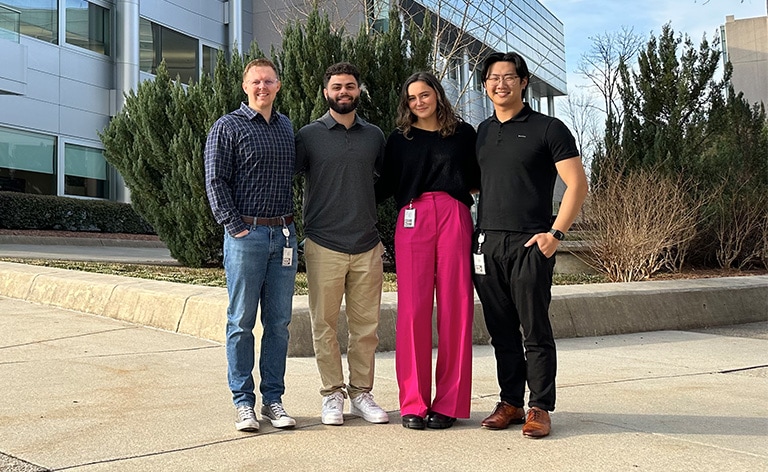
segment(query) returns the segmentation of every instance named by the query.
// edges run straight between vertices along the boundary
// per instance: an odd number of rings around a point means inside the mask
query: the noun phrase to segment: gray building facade
[[[0,189],[40,194],[127,201],[129,196],[120,178],[104,159],[99,134],[122,105],[124,93],[136,88],[139,82],[151,77],[162,59],[166,59],[171,75],[179,74],[185,81],[213,70],[217,50],[229,50],[232,44],[250,44],[252,37],[251,22],[242,22],[242,18],[253,16],[250,1],[229,0],[0,0],[0,162]]]
[[[281,31],[288,21],[300,19],[308,4],[302,0],[0,0],[0,190],[62,196],[129,201],[130,196],[120,176],[105,161],[99,134],[123,105],[124,94],[152,77],[161,60],[165,59],[172,76],[179,74],[183,82],[214,70],[217,50],[247,49],[254,39],[264,51],[281,44]],[[517,51],[527,59],[532,74],[527,100],[538,111],[544,97],[548,106],[544,113],[554,114],[553,98],[566,94],[563,24],[537,0],[480,0],[474,3],[455,0],[331,0],[319,4],[334,22],[355,33],[364,22],[373,28],[383,27],[390,9],[395,8],[405,16],[431,14],[452,37],[458,32],[465,38],[458,49],[437,44],[437,61],[443,65],[443,84],[465,119],[475,125],[491,114],[492,107],[483,90],[479,71],[482,57],[491,51]]]
[[[736,92],[743,92],[746,99],[752,104],[761,102],[768,107],[768,2],[766,2],[766,16],[738,19],[731,15],[727,16],[721,32],[723,56],[723,61],[732,63],[733,71],[731,82]]]

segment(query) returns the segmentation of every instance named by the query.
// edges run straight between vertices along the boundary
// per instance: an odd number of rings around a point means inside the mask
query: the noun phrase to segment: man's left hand
[[[555,253],[560,241],[554,237],[550,232],[534,234],[525,244],[525,247],[529,247],[534,244],[538,244],[539,249],[548,259]]]

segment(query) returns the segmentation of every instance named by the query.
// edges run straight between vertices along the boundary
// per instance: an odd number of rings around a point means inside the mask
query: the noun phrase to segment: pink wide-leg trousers
[[[474,296],[471,275],[471,247],[472,223],[469,207],[443,192],[426,192],[411,203],[416,210],[415,228],[403,228],[404,211],[408,206],[400,210],[395,235],[395,242],[398,288],[398,303],[396,333],[396,369],[399,391],[401,415],[414,414],[424,417],[429,410],[455,418],[468,418],[470,411],[472,372],[472,330],[474,306]],[[435,375],[435,397],[431,401],[432,375],[432,324],[435,295],[437,304],[437,321],[438,347]]]

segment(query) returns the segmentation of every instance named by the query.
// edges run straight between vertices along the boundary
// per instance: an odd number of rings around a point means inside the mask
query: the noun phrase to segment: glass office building
[[[491,113],[491,105],[485,96],[479,70],[479,63],[488,53],[516,51],[525,57],[532,75],[528,89],[528,102],[536,109],[548,114],[554,114],[553,98],[566,94],[566,75],[563,24],[537,0],[479,0],[470,2],[462,0],[321,0],[318,4],[334,24],[343,25],[346,31],[358,31],[361,23],[366,22],[374,29],[387,29],[390,9],[398,8],[406,26],[412,18],[420,25],[426,14],[430,14],[434,36],[445,43],[435,48],[448,53],[436,57],[438,68],[442,74],[443,85],[464,118],[472,124],[477,124]],[[291,18],[301,18],[296,13],[307,5],[300,0],[266,0],[254,3],[254,38],[263,50],[268,50],[273,45],[279,46],[281,36],[276,26]],[[546,109],[540,109],[545,102]]]
[[[248,44],[252,41],[251,21],[243,22],[242,18],[252,16],[251,1],[231,0],[0,0],[0,151],[0,191],[9,191],[124,201],[129,198],[121,179],[105,160],[99,134],[122,105],[124,93],[135,89],[140,81],[152,77],[161,60],[165,59],[172,75],[179,74],[184,82],[213,71],[217,50],[229,50],[230,44]]]
[[[188,81],[214,69],[217,50],[228,51],[256,40],[264,52],[281,42],[279,25],[295,14],[296,5],[307,6],[304,1],[285,0],[0,0],[0,190],[52,195],[128,201],[130,197],[119,175],[106,163],[98,134],[122,106],[124,94],[153,76],[161,60],[165,59],[171,74]],[[563,24],[536,0],[481,0],[470,2],[455,0],[326,0],[319,5],[326,6],[331,16],[342,11],[347,31],[356,31],[364,21],[374,27],[384,27],[390,8],[397,8],[405,15],[438,15],[444,28],[454,36],[460,31],[467,39],[460,50],[439,58],[445,67],[444,85],[466,120],[475,125],[491,113],[491,106],[483,91],[477,63],[489,51],[517,51],[527,59],[532,74],[527,99],[536,110],[547,102],[545,113],[554,114],[553,98],[566,93]]]
[[[438,38],[449,43],[444,48],[448,53],[437,59],[447,71],[443,77],[443,85],[452,97],[462,115],[471,123],[477,124],[492,113],[492,109],[482,87],[481,67],[483,58],[491,52],[516,52],[522,55],[528,64],[531,77],[527,91],[527,100],[535,110],[554,115],[553,98],[567,94],[563,24],[537,0],[507,0],[499,1],[483,0],[471,3],[455,0],[402,0],[400,6],[409,17],[421,18],[427,11],[432,13],[432,26]],[[542,98],[546,98],[547,110],[542,110]]]

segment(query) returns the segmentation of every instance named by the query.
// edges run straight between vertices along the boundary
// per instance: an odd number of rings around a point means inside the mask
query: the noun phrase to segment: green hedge
[[[130,204],[99,200],[91,200],[65,197],[8,192],[0,192],[0,229],[26,229],[80,231],[114,233],[154,234],[153,228],[133,210]]]

